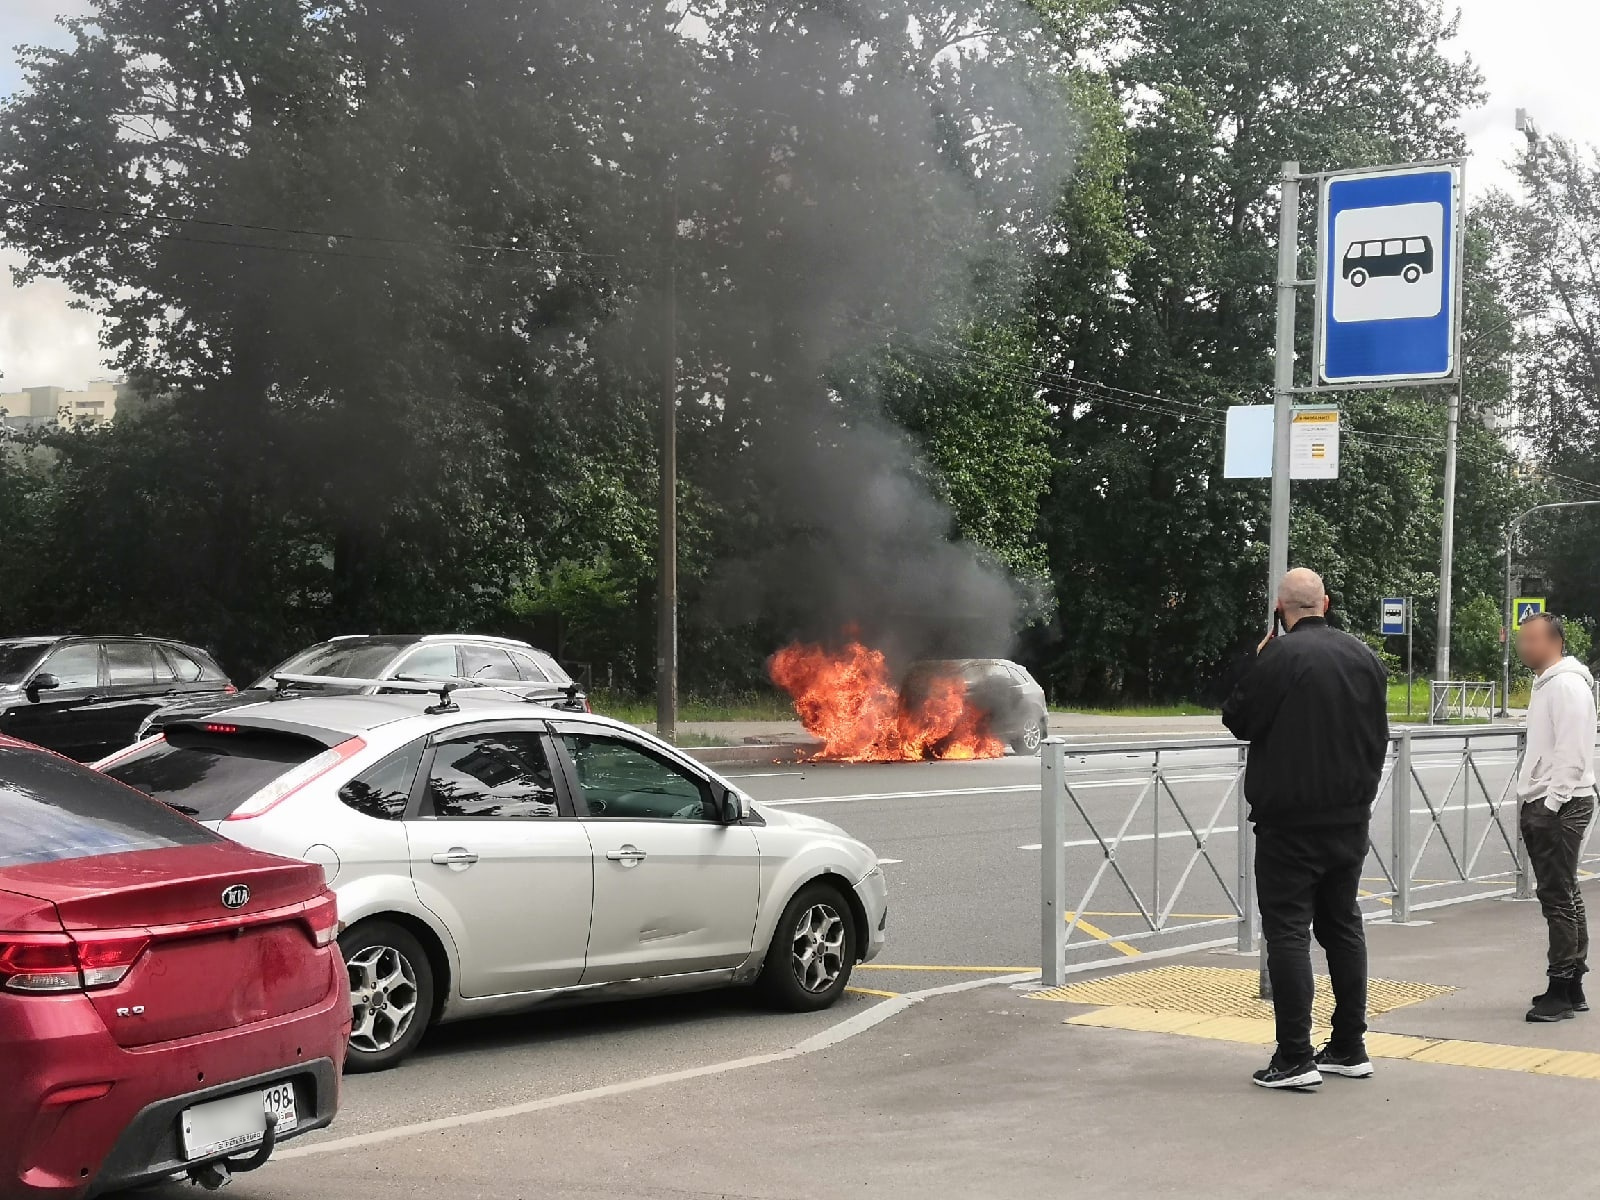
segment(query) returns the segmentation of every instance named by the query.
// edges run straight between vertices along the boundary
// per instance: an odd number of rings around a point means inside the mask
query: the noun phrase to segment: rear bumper
[[[157,1181],[208,1161],[183,1159],[179,1128],[182,1112],[193,1105],[285,1081],[294,1086],[298,1119],[296,1129],[276,1139],[281,1143],[331,1124],[337,1109],[341,1065],[328,1058],[321,1058],[286,1069],[273,1071],[173,1098],[150,1103],[133,1118],[101,1165],[100,1172],[85,1195],[93,1196]],[[233,1157],[248,1156],[249,1151],[233,1151]]]
[[[293,1081],[299,1122],[285,1140],[327,1125],[335,1115],[351,1012],[341,970],[325,999],[310,1008],[240,1028],[136,1049],[118,1047],[87,995],[13,998],[0,993],[0,1061],[9,1067],[0,1105],[0,1200],[78,1200],[177,1173],[204,1160],[183,1160],[178,1117],[190,1105],[285,1080]]]

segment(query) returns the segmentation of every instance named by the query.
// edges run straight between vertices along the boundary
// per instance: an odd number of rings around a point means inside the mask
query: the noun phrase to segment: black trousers
[[[1549,929],[1548,976],[1558,979],[1580,978],[1586,972],[1589,939],[1586,914],[1578,879],[1580,848],[1596,807],[1593,794],[1572,797],[1554,814],[1540,800],[1523,805],[1520,816],[1521,833],[1536,879],[1536,893]]]
[[[1366,1030],[1367,984],[1367,952],[1358,894],[1369,843],[1368,828],[1365,824],[1303,829],[1257,826],[1255,862],[1257,895],[1273,993],[1279,1060],[1298,1065],[1314,1055],[1311,1039],[1314,984],[1310,954],[1312,933],[1326,952],[1335,1004],[1332,1022],[1332,1044],[1341,1051],[1361,1047]]]

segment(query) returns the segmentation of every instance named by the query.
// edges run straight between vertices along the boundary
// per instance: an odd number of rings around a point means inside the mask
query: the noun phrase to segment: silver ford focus
[[[496,692],[446,689],[445,695],[355,695],[258,703],[181,722],[95,765],[246,845],[320,863],[338,897],[353,1003],[349,1069],[379,1071],[401,1062],[432,1023],[521,1011],[541,1004],[751,984],[773,1005],[798,1012],[825,1008],[843,993],[855,964],[881,952],[887,915],[886,883],[873,851],[828,822],[755,803],[702,764],[639,730],[599,716],[558,710]]]

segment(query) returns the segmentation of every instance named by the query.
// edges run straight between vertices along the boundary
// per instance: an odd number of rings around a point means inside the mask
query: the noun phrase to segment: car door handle
[[[638,865],[647,858],[647,853],[630,844],[626,844],[621,848],[607,852],[605,857],[609,860],[622,863],[625,867],[633,867]]]
[[[478,855],[464,848],[458,847],[452,847],[449,851],[433,854],[431,860],[435,864],[464,869],[478,861]]]

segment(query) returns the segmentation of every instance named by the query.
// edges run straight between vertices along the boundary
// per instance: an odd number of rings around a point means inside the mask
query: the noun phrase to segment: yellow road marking
[[[1037,966],[967,966],[945,965],[921,965],[862,963],[857,965],[856,970],[967,973],[998,974],[1011,974],[1038,970]]]
[[[1358,889],[1358,896],[1362,898],[1377,899],[1380,903],[1390,907],[1394,906],[1392,898],[1377,896],[1374,892],[1364,889]]]
[[[850,986],[845,988],[845,992],[884,998],[897,998],[901,993],[875,989]]]
[[[1139,957],[1141,952],[1126,942],[1114,939],[1113,936],[1079,916],[1077,920],[1077,927],[1094,938],[1107,944],[1126,956],[1133,957]],[[1075,914],[1068,912],[1065,916],[1065,920],[1072,921]]]

